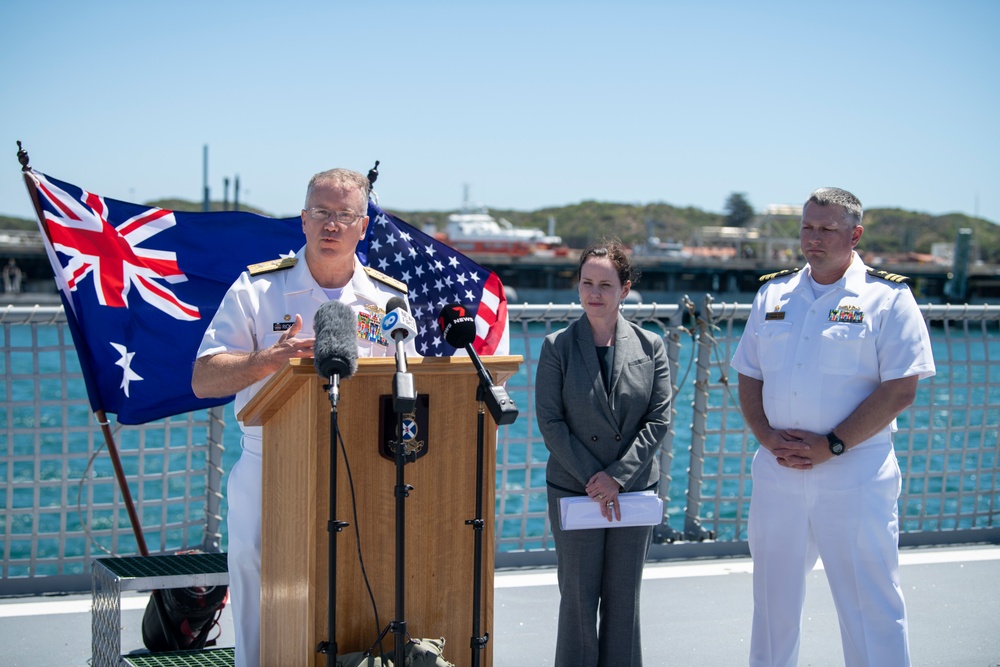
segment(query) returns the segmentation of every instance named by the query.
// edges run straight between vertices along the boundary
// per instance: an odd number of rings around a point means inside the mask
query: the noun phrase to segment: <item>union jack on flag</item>
[[[29,190],[41,214],[39,221],[79,358],[92,409],[115,414],[121,424],[137,424],[226,403],[232,399],[199,399],[190,391],[191,368],[203,335],[226,291],[248,265],[293,253],[305,243],[299,218],[276,219],[245,212],[186,213],[166,210],[105,198],[32,170],[26,173]],[[437,313],[445,303],[459,303],[476,312],[479,335],[474,346],[481,355],[508,353],[506,301],[496,275],[371,203],[369,232],[357,249],[360,260],[408,284],[415,318],[420,324],[417,346],[424,356],[445,356],[456,352],[442,340],[436,324]]]
[[[108,208],[104,198],[84,191],[80,201],[59,196],[62,192],[58,187],[40,178],[36,181],[46,200],[58,211],[53,215],[46,215],[48,238],[53,250],[66,256],[68,260],[57,276],[61,286],[71,293],[88,275],[92,278],[94,295],[102,306],[128,308],[128,297],[134,287],[136,296],[159,310],[180,320],[196,320],[200,317],[198,307],[180,300],[176,294],[157,280],[169,283],[186,280],[177,263],[176,253],[142,247],[142,243],[176,224],[173,212],[160,209],[147,209],[111,229]]]

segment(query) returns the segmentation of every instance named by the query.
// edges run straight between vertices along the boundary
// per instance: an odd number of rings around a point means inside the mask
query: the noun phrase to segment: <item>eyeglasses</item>
[[[365,217],[363,214],[357,214],[350,211],[331,211],[324,208],[313,207],[304,210],[309,216],[311,220],[324,223],[332,219],[341,224],[347,226],[354,224],[359,219]]]

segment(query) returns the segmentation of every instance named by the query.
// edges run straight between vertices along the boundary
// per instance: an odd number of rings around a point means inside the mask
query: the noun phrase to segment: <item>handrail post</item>
[[[706,439],[708,403],[708,390],[710,382],[710,372],[713,350],[713,339],[708,330],[709,324],[704,315],[713,301],[711,294],[705,294],[702,313],[695,312],[695,320],[694,324],[697,328],[697,341],[696,378],[694,388],[693,415],[692,420],[690,458],[684,532],[685,538],[692,541],[701,541],[714,538],[712,532],[702,527],[699,520],[701,507],[701,489]]]

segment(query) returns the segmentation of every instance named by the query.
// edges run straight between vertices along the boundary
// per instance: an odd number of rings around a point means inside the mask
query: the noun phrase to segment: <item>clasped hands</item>
[[[621,488],[616,480],[606,473],[602,471],[592,476],[585,488],[589,497],[599,503],[602,516],[606,517],[608,521],[621,520],[621,514],[620,505],[617,501]]]
[[[784,467],[802,470],[807,470],[834,457],[830,450],[827,438],[823,435],[797,429],[777,430],[772,430],[771,436],[768,441],[760,443],[776,457],[778,464]]]

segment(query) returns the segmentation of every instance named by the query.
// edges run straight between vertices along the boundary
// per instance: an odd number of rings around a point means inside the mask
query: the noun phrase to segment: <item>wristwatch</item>
[[[844,442],[832,431],[826,435],[829,445],[830,451],[836,456],[843,454],[846,448]]]

